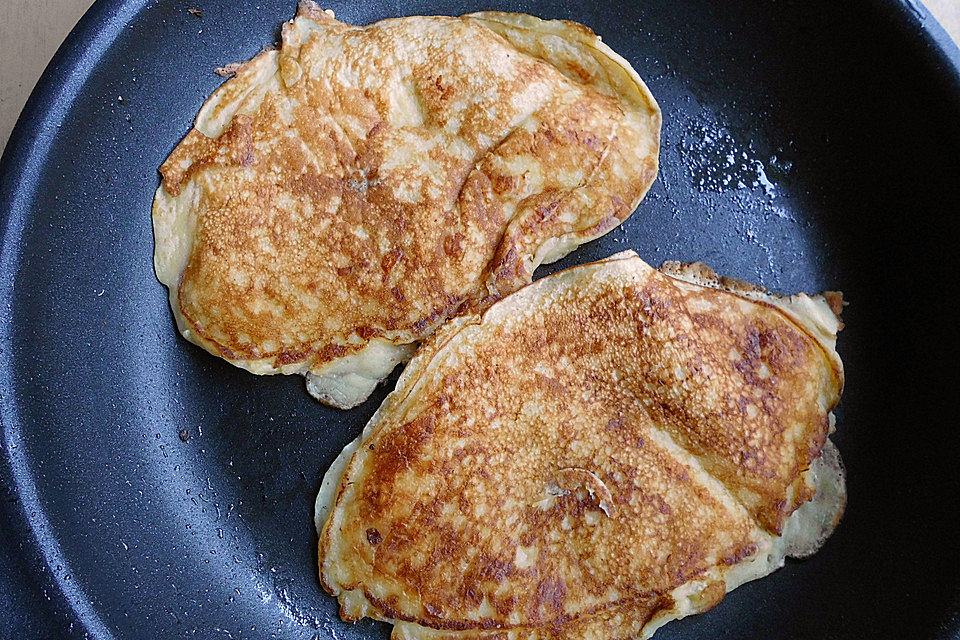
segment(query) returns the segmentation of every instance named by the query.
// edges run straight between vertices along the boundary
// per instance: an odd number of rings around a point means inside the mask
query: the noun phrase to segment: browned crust
[[[618,603],[625,593],[667,594],[694,579],[706,581],[695,602],[699,611],[718,603],[726,589],[721,573],[757,555],[790,514],[814,495],[803,479],[813,460],[819,456],[829,428],[828,414],[840,396],[839,380],[823,344],[774,304],[706,287],[684,287],[634,258],[617,256],[603,263],[573,268],[537,283],[474,316],[442,330],[424,346],[371,424],[371,432],[349,465],[319,544],[323,586],[334,594],[361,588],[375,616],[442,630],[536,628],[551,637],[581,637],[571,622],[599,611],[587,599]],[[658,612],[625,607],[624,616],[640,626],[622,637],[633,637]],[[394,595],[370,599],[374,587]],[[483,601],[492,607],[484,616],[476,612]],[[375,546],[362,532],[376,529]],[[334,564],[347,579],[332,579]]]
[[[343,24],[311,2],[300,2],[297,20],[285,25],[283,46],[251,61],[220,70],[236,75],[210,99],[203,117],[219,117],[231,103],[241,106],[216,137],[207,137],[200,121],[160,168],[163,178],[157,207],[182,194],[189,183],[197,187],[196,229],[187,264],[175,283],[174,304],[187,336],[221,357],[260,372],[322,367],[359,351],[374,338],[400,344],[421,341],[448,317],[489,303],[529,282],[541,247],[559,238],[564,250],[607,232],[628,216],[656,177],[661,113],[645,89],[628,100],[597,88],[610,74],[599,68],[581,69],[583,77],[571,80],[566,57],[555,66],[549,51],[526,51],[524,42],[491,32],[479,18],[408,18],[359,27]],[[412,41],[432,51],[425,64],[415,65],[395,43]],[[357,84],[350,74],[382,76],[382,82]],[[271,63],[278,69],[266,90],[262,71]],[[566,25],[576,43],[593,32]],[[485,51],[478,64],[465,62],[468,51]],[[477,86],[487,87],[493,97],[476,97]],[[604,55],[583,44],[586,56]]]

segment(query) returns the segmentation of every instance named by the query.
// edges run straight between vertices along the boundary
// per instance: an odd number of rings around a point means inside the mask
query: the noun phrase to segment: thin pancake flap
[[[778,568],[788,553],[810,554],[834,527],[843,507],[842,475],[832,472],[840,458],[821,459],[833,408],[839,398],[839,374],[827,349],[778,307],[761,300],[674,280],[629,253],[547,277],[491,306],[485,313],[452,321],[424,344],[358,442],[335,464],[323,486],[338,485],[334,506],[318,500],[318,514],[331,513],[321,532],[319,551],[323,586],[340,598],[342,616],[351,621],[366,615],[396,623],[398,637],[516,637],[571,638],[644,636],[667,620],[714,606],[729,588]]]
[[[660,110],[635,72],[584,26],[511,14],[390,19],[363,28],[339,22],[311,2],[303,2],[295,20],[284,25],[282,46],[246,62],[204,105],[193,128],[160,169],[163,179],[154,201],[155,262],[183,335],[211,352],[256,373],[307,373],[311,392],[331,404],[346,407],[361,401],[384,375],[447,318],[470,306],[478,309],[528,283],[537,264],[559,258],[582,243],[606,233],[631,214],[657,175]]]

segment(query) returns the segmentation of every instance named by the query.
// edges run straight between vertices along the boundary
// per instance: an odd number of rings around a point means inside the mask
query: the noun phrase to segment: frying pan
[[[0,471],[0,636],[7,638],[385,638],[389,627],[367,620],[349,626],[338,621],[335,602],[318,587],[312,503],[326,466],[358,432],[392,386],[391,378],[363,406],[349,412],[326,408],[309,398],[299,377],[255,377],[199,350],[177,336],[162,287],[152,273],[151,199],[158,182],[157,167],[188,129],[201,103],[221,81],[211,70],[253,56],[295,12],[294,0],[225,1],[100,0],[69,36],[35,90],[3,156],[0,207],[3,223],[0,289],[0,418],[3,432]],[[838,530],[817,555],[736,590],[711,612],[664,627],[656,638],[960,638],[960,544],[955,287],[960,200],[960,53],[920,4],[880,0],[752,2],[645,0],[627,3],[415,0],[327,3],[341,19],[361,24],[391,16],[494,8],[583,21],[634,64],[660,102],[664,115],[662,172],[648,197],[624,226],[540,274],[632,247],[648,262],[701,259],[716,269],[784,292],[842,289],[849,301],[839,347],[848,371],[836,440],[848,467],[849,507]]]

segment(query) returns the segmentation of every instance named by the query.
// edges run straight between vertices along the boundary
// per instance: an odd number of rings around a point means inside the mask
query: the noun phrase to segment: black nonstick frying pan
[[[299,377],[255,377],[203,352],[177,336],[164,291],[153,275],[150,207],[159,165],[188,129],[203,99],[222,81],[212,69],[253,56],[295,12],[295,0],[99,0],[67,39],[35,90],[3,156],[0,202],[3,230],[0,269],[0,421],[0,638],[385,638],[388,627],[367,620],[350,626],[338,621],[335,602],[319,588],[311,505],[326,467],[360,429],[393,385],[393,377],[364,405],[346,413],[324,407],[309,398]],[[849,505],[841,526],[817,555],[734,591],[711,612],[666,626],[656,638],[960,638],[960,443],[955,282],[960,264],[960,52],[919,3],[884,0],[555,2],[416,0],[405,2],[328,2],[339,18],[360,24],[391,16],[494,8],[576,20],[591,26],[645,78],[664,111],[661,176],[644,202],[624,226],[540,274],[633,247],[647,262],[700,259],[717,269],[785,292],[842,289],[849,303],[839,347],[848,373],[836,440],[848,468]]]

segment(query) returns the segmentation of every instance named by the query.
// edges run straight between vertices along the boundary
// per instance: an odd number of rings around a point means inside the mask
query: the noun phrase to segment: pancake
[[[363,27],[344,24],[309,1],[300,3],[296,18],[282,26],[282,45],[247,62],[203,104],[192,129],[161,166],[162,181],[154,200],[155,265],[182,335],[208,351],[256,374],[301,373],[312,395],[339,408],[356,405],[446,319],[466,309],[479,309],[528,283],[538,265],[558,259],[581,244],[611,230],[633,212],[657,174],[661,114],[655,101],[633,68],[583,25],[492,11],[459,17],[412,17],[387,20]]]
[[[327,471],[316,505],[322,587],[340,599],[342,617],[349,622],[367,616],[395,624],[393,638],[646,638],[667,621],[711,608],[736,586],[774,571],[789,557],[812,555],[837,525],[846,502],[840,455],[828,439],[844,376],[835,347],[840,294],[778,296],[739,280],[719,277],[702,264],[667,263],[657,271],[627,252],[547,277],[492,305],[485,312],[452,319],[421,347],[363,433]]]

